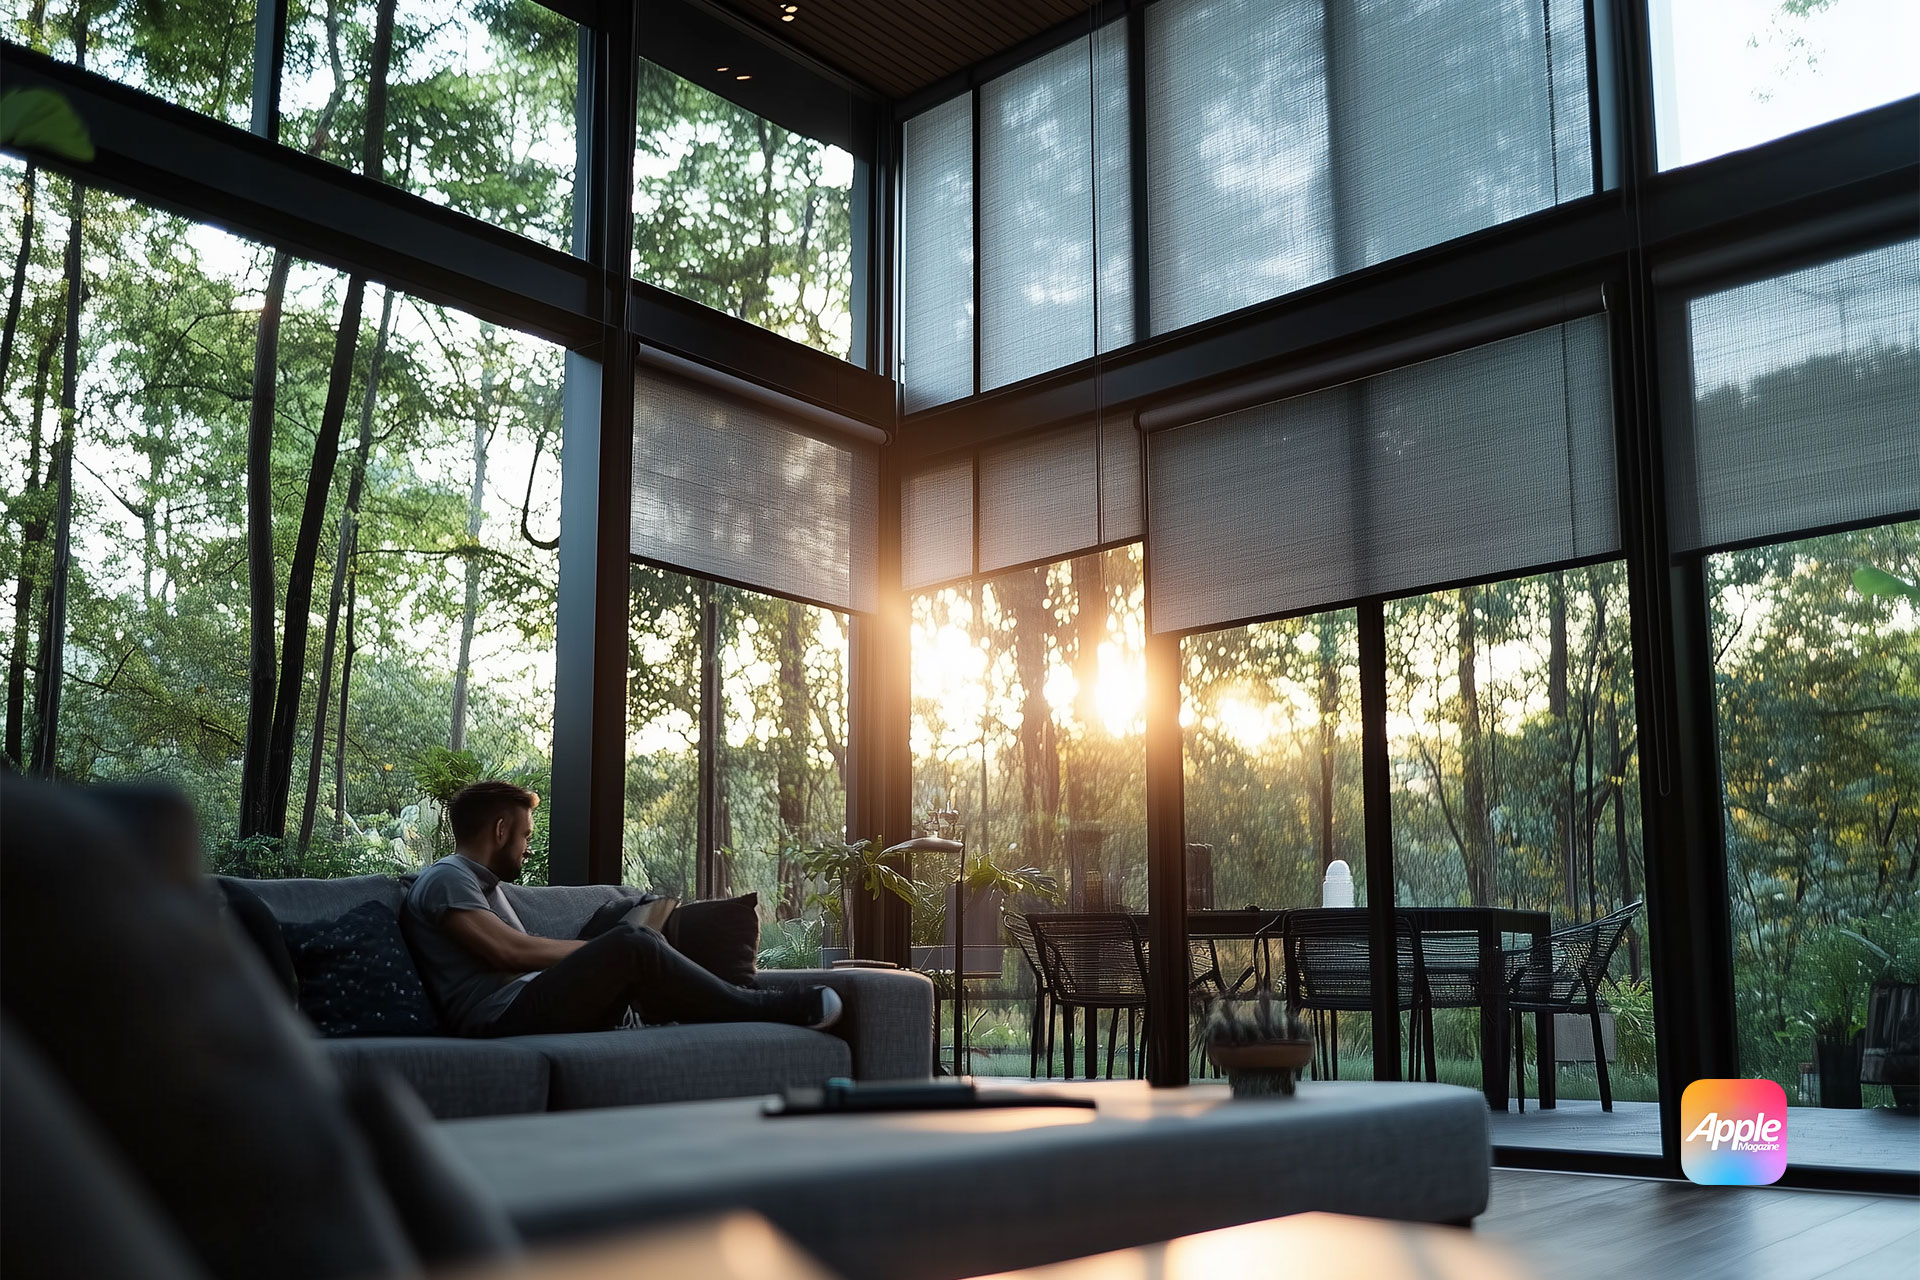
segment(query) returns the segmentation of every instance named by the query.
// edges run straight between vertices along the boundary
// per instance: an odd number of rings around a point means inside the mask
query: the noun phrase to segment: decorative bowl
[[[1313,1048],[1312,1041],[1303,1039],[1245,1044],[1209,1044],[1206,1049],[1210,1061],[1226,1076],[1235,1097],[1291,1096],[1301,1071],[1311,1062]]]

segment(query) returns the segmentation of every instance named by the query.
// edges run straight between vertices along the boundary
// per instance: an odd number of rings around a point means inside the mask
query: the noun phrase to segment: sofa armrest
[[[841,1019],[829,1030],[849,1043],[856,1080],[928,1079],[932,1072],[934,984],[922,974],[900,970],[847,968],[827,970],[759,970],[755,982],[762,988],[829,986],[839,994],[845,1007]]]

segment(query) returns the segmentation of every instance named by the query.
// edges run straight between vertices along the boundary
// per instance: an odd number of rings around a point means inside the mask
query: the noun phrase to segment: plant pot
[[[1844,1041],[1818,1041],[1815,1046],[1819,1085],[1820,1107],[1833,1109],[1859,1109],[1862,1105],[1860,1088],[1861,1040],[1857,1037]]]
[[[1310,1039],[1237,1045],[1207,1045],[1207,1054],[1210,1060],[1227,1078],[1235,1097],[1262,1097],[1293,1094],[1299,1075],[1311,1061],[1313,1049]]]
[[[1898,1109],[1912,1113],[1920,1102],[1920,983],[1880,982],[1871,988],[1859,1075],[1860,1082],[1890,1086]]]

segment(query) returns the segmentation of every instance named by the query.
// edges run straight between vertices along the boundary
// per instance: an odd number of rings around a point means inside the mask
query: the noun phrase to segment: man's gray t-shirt
[[[425,982],[444,1020],[457,1034],[479,1035],[502,1014],[536,973],[517,974],[491,969],[446,930],[445,921],[448,911],[487,910],[519,932],[527,932],[501,888],[499,878],[485,866],[458,853],[438,860],[419,875],[408,894],[404,914],[407,934]]]

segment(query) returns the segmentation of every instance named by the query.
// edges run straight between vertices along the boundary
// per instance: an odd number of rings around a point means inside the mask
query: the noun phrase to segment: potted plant
[[[827,916],[837,915],[851,950],[853,923],[856,913],[848,909],[852,895],[863,892],[874,901],[889,892],[912,907],[924,905],[923,888],[883,857],[882,842],[877,838],[848,843],[828,841],[795,849],[790,856],[807,877],[837,887],[837,892],[816,893],[809,898],[809,905],[818,905]]]
[[[1801,948],[1798,958],[1800,1003],[1799,1023],[1812,1035],[1819,1080],[1819,1105],[1825,1108],[1860,1108],[1861,1102],[1859,1073],[1861,1054],[1858,1033],[1864,1028],[1865,997],[1873,981],[1875,967],[1869,963],[1870,951],[1858,933],[1835,925],[1816,930]]]
[[[1251,1002],[1221,998],[1212,1005],[1201,1036],[1209,1059],[1226,1076],[1235,1097],[1258,1097],[1293,1094],[1300,1073],[1312,1060],[1313,1040],[1307,1025],[1268,989],[1262,988]]]

